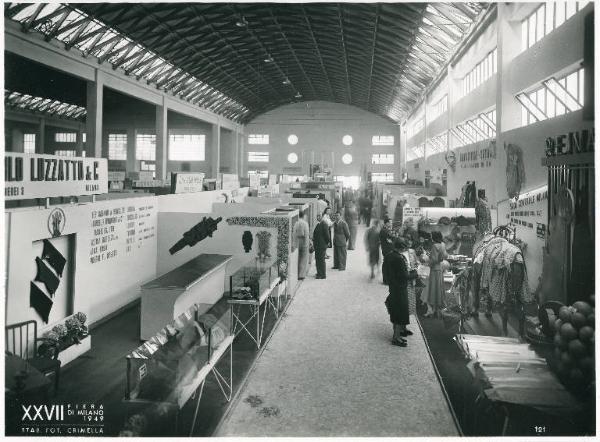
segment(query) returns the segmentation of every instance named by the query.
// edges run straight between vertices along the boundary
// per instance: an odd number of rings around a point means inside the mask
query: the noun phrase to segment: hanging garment
[[[476,224],[476,228],[478,232],[483,233],[492,231],[491,212],[488,204],[486,199],[482,198],[478,198],[475,206]]]
[[[66,264],[66,260],[63,256],[46,238],[43,242],[42,258],[47,260],[59,276],[62,277],[62,273],[65,265]]]
[[[37,272],[35,280],[43,283],[50,294],[53,295],[58,287],[60,280],[48,267],[43,260],[38,257],[36,257]]]
[[[30,307],[33,307],[47,325],[49,316],[53,303],[53,302],[34,282],[30,282]]]

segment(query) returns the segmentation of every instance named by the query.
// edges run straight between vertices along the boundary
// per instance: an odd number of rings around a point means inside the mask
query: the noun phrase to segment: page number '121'
[[[544,426],[535,426],[534,429],[536,434],[541,434],[546,433],[546,427]]]

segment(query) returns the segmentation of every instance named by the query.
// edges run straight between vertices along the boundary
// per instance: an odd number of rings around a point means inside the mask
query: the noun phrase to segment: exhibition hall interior
[[[594,2],[236,3],[4,3],[4,368],[4,436],[179,437],[440,437],[497,436],[573,438],[596,435],[595,336]]]

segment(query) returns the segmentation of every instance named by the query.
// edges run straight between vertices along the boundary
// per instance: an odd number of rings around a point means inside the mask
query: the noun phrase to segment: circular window
[[[342,162],[347,165],[351,164],[353,159],[351,154],[344,154],[342,157]]]
[[[292,164],[294,164],[298,161],[298,157],[296,153],[290,153],[287,157],[288,162]]]
[[[294,134],[290,134],[288,138],[288,143],[291,145],[296,145],[298,142],[298,137]]]
[[[350,135],[344,135],[342,139],[343,144],[347,146],[349,146],[352,144],[353,140],[352,136]]]

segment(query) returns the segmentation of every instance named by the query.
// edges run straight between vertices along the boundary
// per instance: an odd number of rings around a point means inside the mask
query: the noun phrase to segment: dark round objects
[[[561,357],[562,352],[560,348],[556,347],[554,350],[554,356],[557,361],[558,361],[562,358]]]
[[[563,351],[561,355],[561,361],[566,368],[569,368],[575,365],[575,360],[568,351]]]
[[[560,329],[560,333],[563,338],[568,341],[570,341],[576,338],[577,338],[578,334],[577,330],[575,328],[572,324],[568,323],[563,323]]]
[[[581,313],[585,316],[589,315],[592,311],[592,307],[586,302],[582,301],[578,301],[573,304],[573,306],[577,311],[577,312]]]
[[[575,340],[570,341],[568,345],[569,352],[573,358],[579,358],[584,356],[587,352],[585,345],[578,339],[573,339]]]
[[[563,323],[563,321],[561,319],[557,318],[555,322],[555,323],[554,327],[556,332],[560,332],[560,329]]]
[[[559,312],[559,316],[560,318],[563,322],[564,323],[570,322],[571,316],[571,312],[567,306],[564,306],[560,308]]]
[[[587,325],[579,329],[579,339],[584,342],[590,342],[591,340],[594,336],[594,329]]]
[[[595,315],[596,314],[592,313],[591,314],[587,316],[587,325],[588,325],[595,328]]]
[[[586,325],[587,319],[586,321],[586,316],[582,313],[578,311],[574,313],[573,313],[571,317],[571,323],[578,329]]]
[[[569,380],[575,384],[579,384],[583,382],[584,381],[584,377],[583,373],[580,369],[575,367],[570,370],[569,375]]]
[[[568,347],[568,341],[567,341],[558,333],[557,333],[554,338],[554,343],[556,347],[562,350],[566,350]]]
[[[593,374],[595,365],[594,358],[590,356],[585,356],[577,361],[577,364],[580,369],[586,374]]]

